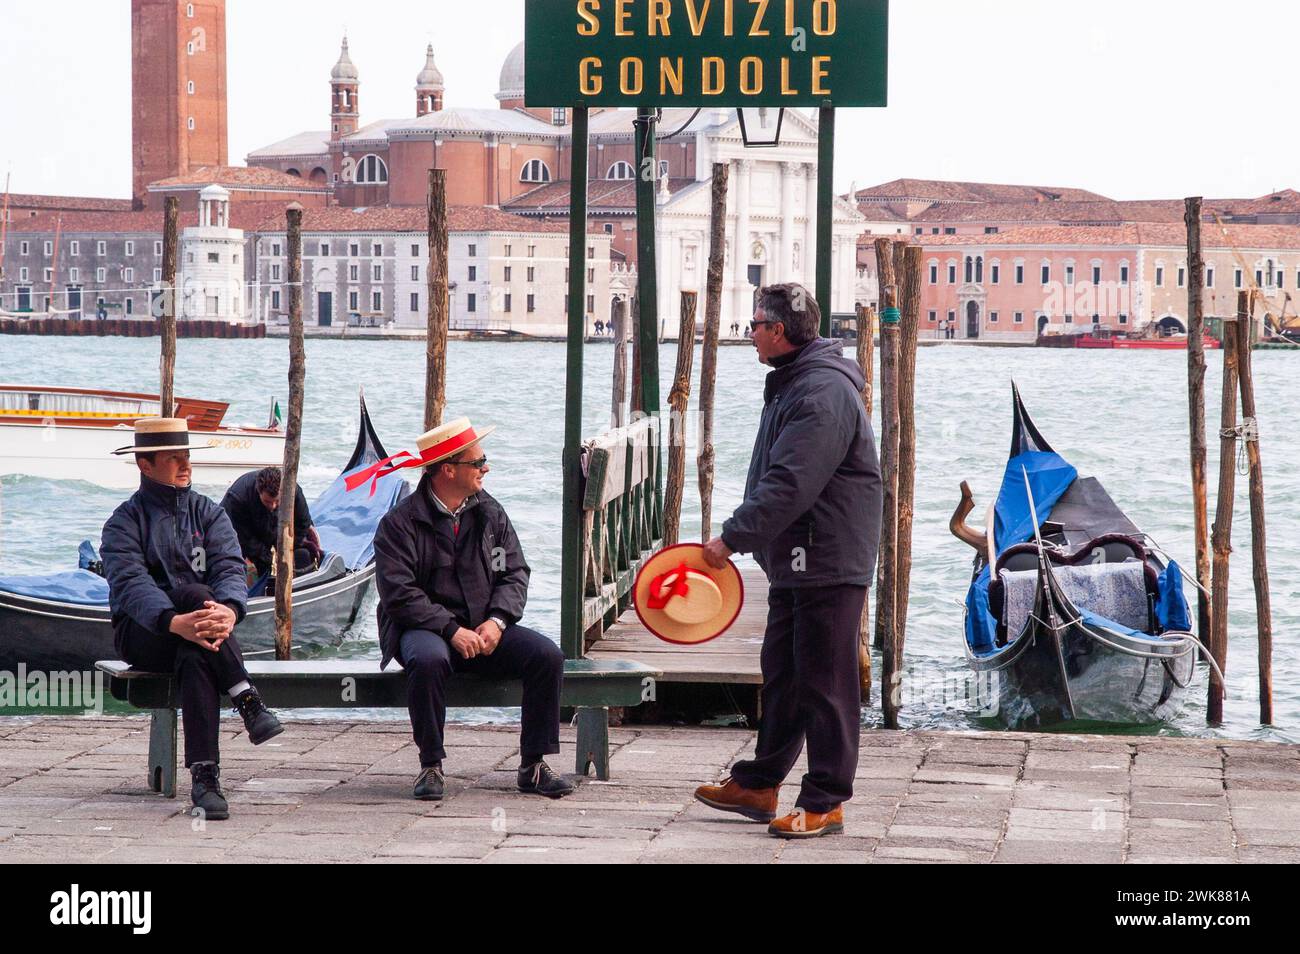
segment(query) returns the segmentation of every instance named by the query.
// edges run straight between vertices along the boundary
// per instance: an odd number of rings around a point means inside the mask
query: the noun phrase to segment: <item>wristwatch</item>
[[[488,620],[494,622],[498,627],[502,634],[507,626],[504,620],[497,616],[490,616]]]

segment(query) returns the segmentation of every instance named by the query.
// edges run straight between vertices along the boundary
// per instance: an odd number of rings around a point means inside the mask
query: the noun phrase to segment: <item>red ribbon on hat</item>
[[[685,597],[689,592],[689,586],[687,582],[688,565],[683,561],[675,570],[671,570],[661,574],[651,580],[646,604],[649,609],[663,609],[671,598],[675,596]],[[663,590],[664,581],[675,574],[676,578],[665,594]]]
[[[417,455],[405,450],[399,452],[344,477],[346,490],[350,492],[368,481],[371,485],[369,495],[373,497],[379,479],[400,469],[423,466],[434,459],[454,452],[479,440],[478,436],[471,426],[461,433],[429,447]]]

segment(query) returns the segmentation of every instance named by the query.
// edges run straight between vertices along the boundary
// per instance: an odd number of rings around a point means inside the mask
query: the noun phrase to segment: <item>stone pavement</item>
[[[1300,862],[1300,745],[1143,737],[864,731],[855,798],[846,807],[846,833],[807,842],[784,842],[767,836],[763,826],[710,810],[692,799],[694,785],[719,778],[733,761],[752,752],[756,734],[745,730],[657,727],[616,728],[611,782],[584,781],[570,798],[552,801],[515,793],[516,732],[512,727],[451,726],[448,733],[448,797],[441,803],[419,803],[408,797],[418,763],[404,722],[290,722],[284,735],[259,748],[248,745],[237,720],[223,723],[223,777],[232,806],[231,820],[203,824],[188,816],[188,774],[179,798],[167,800],[146,791],[147,718],[0,717],[0,862],[191,862],[206,861],[545,862]],[[556,768],[572,769],[574,732],[566,727]],[[792,807],[798,785],[783,788],[782,808]]]

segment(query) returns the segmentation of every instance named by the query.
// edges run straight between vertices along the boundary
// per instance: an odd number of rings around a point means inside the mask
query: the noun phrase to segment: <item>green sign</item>
[[[525,61],[527,106],[723,106],[886,106],[887,94],[888,0],[526,0]]]

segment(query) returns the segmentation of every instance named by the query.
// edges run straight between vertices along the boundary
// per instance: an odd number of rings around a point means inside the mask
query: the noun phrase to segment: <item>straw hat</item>
[[[494,425],[480,430],[474,428],[468,417],[461,417],[426,432],[416,439],[417,453],[404,450],[365,468],[345,476],[345,487],[349,492],[368,482],[371,486],[370,495],[374,494],[378,479],[396,471],[407,468],[423,468],[439,463],[486,438],[496,429]]]
[[[701,544],[680,544],[663,549],[647,560],[638,573],[633,590],[634,604],[638,617],[651,633],[668,642],[679,644],[699,644],[715,638],[727,630],[736,619],[743,603],[743,582],[737,569],[729,560],[725,569],[717,570],[706,564]]]
[[[191,445],[187,420],[176,418],[145,418],[134,421],[134,444],[119,448],[110,453],[118,455],[174,450],[206,450],[211,448],[207,445]]]

